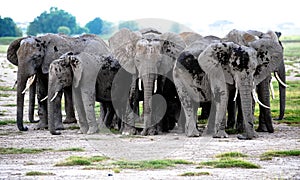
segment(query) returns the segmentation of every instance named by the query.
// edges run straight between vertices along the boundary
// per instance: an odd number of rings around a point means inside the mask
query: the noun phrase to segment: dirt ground
[[[274,122],[275,130],[274,134],[266,133],[259,133],[259,138],[253,140],[243,141],[237,139],[235,135],[231,135],[226,139],[216,139],[209,137],[188,138],[183,134],[168,133],[154,136],[138,137],[124,137],[117,134],[107,133],[102,133],[91,135],[76,134],[78,130],[69,129],[62,131],[62,135],[58,136],[53,136],[46,130],[34,130],[36,124],[25,123],[30,129],[25,132],[19,132],[15,124],[0,126],[0,148],[50,148],[56,150],[71,148],[83,148],[84,152],[65,151],[67,152],[47,151],[36,154],[0,154],[0,179],[115,179],[300,179],[300,157],[276,157],[271,160],[265,161],[261,161],[259,157],[262,153],[271,150],[291,150],[300,149],[300,128]],[[194,164],[188,165],[179,165],[170,168],[157,170],[143,170],[121,169],[121,173],[116,173],[112,170],[84,170],[82,166],[69,166],[61,167],[53,166],[57,163],[62,161],[71,156],[96,156],[94,155],[107,156],[113,160],[125,160],[129,161],[133,160],[170,159],[182,159],[194,162]],[[262,167],[258,169],[226,168],[206,168],[197,169],[197,164],[203,161],[214,160],[216,154],[237,151],[250,156],[245,159]],[[9,120],[14,120],[16,117],[16,106],[10,106],[16,103],[15,91],[0,92],[13,94],[8,97],[0,97],[0,121]],[[8,63],[4,54],[0,54],[0,86],[7,86],[12,87],[15,82],[17,69]],[[179,175],[186,172],[209,172],[209,175],[205,175],[193,177],[184,177]],[[26,176],[25,174],[31,171],[38,171],[43,172],[52,173],[55,175],[41,176]],[[27,102],[24,114],[27,120]]]

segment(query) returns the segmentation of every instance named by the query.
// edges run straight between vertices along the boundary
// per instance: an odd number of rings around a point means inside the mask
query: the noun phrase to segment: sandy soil
[[[259,133],[259,138],[247,141],[239,141],[234,134],[226,139],[214,139],[210,137],[188,138],[184,135],[171,133],[154,136],[140,137],[129,137],[125,138],[120,135],[109,133],[101,133],[93,135],[87,135],[77,134],[77,130],[64,130],[60,136],[53,136],[46,130],[34,130],[35,124],[25,123],[30,129],[26,132],[19,132],[15,124],[0,126],[0,148],[6,148],[10,147],[19,148],[49,148],[57,150],[69,148],[83,148],[84,152],[71,152],[73,151],[62,152],[48,151],[37,154],[0,155],[0,179],[300,179],[300,157],[276,157],[268,161],[262,161],[258,158],[262,153],[271,150],[291,150],[300,149],[300,128],[275,123],[275,131],[273,134],[265,133]],[[184,159],[196,163],[189,165],[180,165],[170,168],[158,170],[138,170],[122,169],[120,173],[114,173],[113,170],[83,170],[84,166],[58,167],[53,165],[73,155],[80,156],[94,156],[96,155],[107,156],[114,160],[128,160],[173,159]],[[245,159],[261,166],[261,169],[252,169],[230,168],[226,169],[216,168],[208,168],[196,169],[198,163],[204,161],[216,159],[215,154],[236,151],[244,153],[250,156]],[[16,68],[8,64],[5,54],[0,54],[0,86],[7,86],[12,87],[16,79]],[[6,105],[16,104],[15,91],[0,92],[13,94],[8,97],[0,97],[0,121],[15,119],[16,113],[16,107]],[[199,176],[195,177],[183,177],[178,175],[187,172],[209,172],[210,175]],[[36,171],[52,173],[55,175],[43,176],[26,176],[25,173],[32,171]],[[27,111],[23,114],[27,115]]]

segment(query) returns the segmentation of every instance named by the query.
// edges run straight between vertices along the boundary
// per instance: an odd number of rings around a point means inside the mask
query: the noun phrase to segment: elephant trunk
[[[239,89],[240,94],[241,102],[242,113],[244,118],[244,123],[246,134],[245,132],[245,137],[242,137],[246,139],[251,139],[255,136],[253,120],[254,116],[253,115],[252,103],[253,103],[251,94],[253,87],[250,85],[241,85]]]
[[[26,85],[27,78],[28,76],[23,73],[21,72],[23,71],[18,71],[17,78],[17,126],[20,131],[27,131],[28,129],[27,127],[23,125],[23,119],[24,101],[24,95],[23,90],[25,89]]]
[[[143,133],[144,135],[151,134],[151,132],[149,132],[150,128],[154,126],[154,124],[152,121],[152,95],[154,86],[153,85],[154,81],[156,78],[154,74],[147,74],[143,76],[142,77],[144,89],[144,106],[143,110],[144,118],[144,131]]]

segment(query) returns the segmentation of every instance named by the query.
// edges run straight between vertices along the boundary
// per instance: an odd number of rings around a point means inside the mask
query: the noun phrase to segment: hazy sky
[[[96,17],[100,17],[101,19],[113,22],[118,22],[121,20],[132,20],[144,18],[160,18],[174,21],[186,25],[196,31],[205,31],[208,27],[208,25],[213,23],[218,20],[227,20],[233,22],[235,28],[244,30],[251,29],[263,30],[276,28],[278,24],[286,22],[293,23],[300,28],[300,20],[299,7],[296,0],[279,0],[275,1],[263,0],[250,0],[246,1],[240,0],[153,0],[149,1],[137,0],[107,0],[103,1],[89,0],[0,0],[1,4],[0,9],[0,14],[1,18],[10,17],[16,22],[30,22],[44,11],[49,11],[50,7],[57,7],[75,16],[78,23],[82,26]]]

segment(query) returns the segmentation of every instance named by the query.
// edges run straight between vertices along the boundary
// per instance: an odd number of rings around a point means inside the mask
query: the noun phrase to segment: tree
[[[175,33],[179,33],[181,30],[180,24],[178,23],[173,23],[170,28],[170,31]]]
[[[77,27],[76,20],[76,18],[63,10],[59,10],[59,9],[55,7],[51,7],[49,12],[44,11],[41,15],[35,18],[34,21],[30,23],[27,30],[27,34],[30,35],[36,35],[39,33],[58,33],[58,29],[60,26],[64,26],[68,27],[71,31],[71,34],[75,34],[74,33]]]
[[[70,28],[69,28],[65,26],[60,26],[57,31],[59,32],[57,33],[62,33],[68,35],[70,35],[71,31]]]
[[[8,37],[6,36],[18,37],[22,36],[22,32],[20,28],[18,28],[14,21],[10,18],[9,17],[5,17],[3,20],[0,15],[0,37]]]
[[[89,22],[84,26],[89,29],[89,33],[97,34],[101,34],[102,32],[103,22],[101,18],[98,17],[93,20]]]
[[[119,25],[119,29],[126,28],[130,29],[131,31],[135,31],[139,30],[139,29],[138,25],[136,21],[127,21],[123,22],[120,22]]]
[[[102,28],[102,34],[111,34],[113,32],[114,28],[113,27],[113,23],[108,21],[103,21]]]

